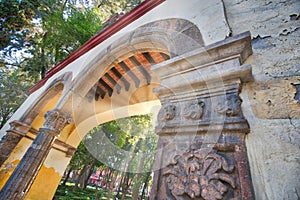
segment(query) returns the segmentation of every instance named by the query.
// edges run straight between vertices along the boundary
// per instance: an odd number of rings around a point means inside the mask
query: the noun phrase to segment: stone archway
[[[112,120],[118,117],[110,114],[124,108],[126,113],[119,116],[130,116],[129,108],[155,100],[162,104],[162,108],[158,114],[159,124],[156,130],[160,137],[155,176],[151,199],[180,199],[199,198],[210,199],[214,197],[253,199],[253,195],[244,139],[245,134],[250,130],[240,110],[240,102],[239,94],[242,82],[250,81],[251,75],[251,69],[249,65],[241,65],[252,52],[249,33],[244,34],[204,47],[199,30],[185,20],[172,19],[143,26],[128,34],[110,45],[91,60],[83,71],[83,76],[74,78],[67,91],[58,102],[53,110],[47,111],[46,119],[36,138],[1,191],[2,198],[11,198],[22,199],[26,197],[31,187],[50,151],[56,138],[76,148],[81,139],[78,135],[78,130],[82,125],[83,135],[94,126],[99,124],[97,117],[104,117],[107,113]],[[145,58],[151,54],[158,55],[163,58],[161,62],[150,63],[146,68],[139,59],[139,55]],[[138,80],[143,83],[143,91],[148,95],[155,86],[156,97],[144,98],[132,100],[132,95],[140,96]],[[191,171],[187,162],[190,157],[196,163]],[[123,75],[121,70],[117,73],[113,72],[124,62],[128,68],[123,67]],[[168,24],[165,29],[159,27],[159,24]],[[126,61],[135,63],[131,69]],[[117,101],[123,93],[124,101]],[[170,152],[174,152],[174,156],[165,157]],[[209,173],[201,172],[203,166]],[[175,174],[183,172],[180,178]],[[67,166],[67,158],[62,165]],[[174,31],[173,26],[181,28]],[[130,86],[127,91],[126,80]],[[52,163],[53,168],[58,163]],[[155,76],[156,81],[152,85]],[[152,56],[147,60],[155,58]]]
[[[45,116],[46,120],[38,132],[37,136],[4,186],[1,191],[1,198],[11,198],[24,199],[27,193],[33,197],[31,186],[35,186],[37,181],[36,177],[39,177],[41,167],[44,161],[47,162],[47,155],[52,152],[53,143],[56,139],[61,140],[68,145],[68,138],[71,138],[73,127],[83,119],[84,119],[96,113],[88,113],[85,117],[81,118],[76,117],[76,113],[81,110],[76,110],[81,103],[87,104],[90,101],[89,94],[95,85],[99,86],[98,82],[102,81],[105,82],[104,77],[109,74],[112,69],[116,69],[116,65],[121,65],[120,62],[126,63],[128,59],[136,65],[131,67],[127,63],[129,70],[124,67],[125,75],[120,70],[119,73],[125,79],[129,79],[126,75],[130,76],[132,80],[128,81],[132,90],[126,90],[126,84],[123,96],[132,95],[139,96],[140,93],[150,94],[153,87],[159,85],[159,80],[155,80],[154,86],[151,82],[150,67],[154,64],[167,60],[172,55],[174,56],[184,51],[188,51],[203,46],[200,33],[196,26],[186,20],[180,19],[168,19],[148,24],[144,27],[141,27],[132,32],[127,34],[120,40],[113,43],[104,51],[99,53],[94,60],[90,61],[87,68],[81,73],[87,74],[79,79],[69,80],[67,88],[52,110],[47,111]],[[140,104],[155,100],[155,105],[159,100],[152,95],[148,95],[138,99],[129,98],[126,106],[136,109]],[[102,96],[96,91],[94,101],[99,100],[99,96],[101,96],[101,106],[111,103],[109,99],[118,88],[112,88],[118,84],[111,86],[112,91],[108,91],[108,84],[102,84],[102,90],[106,90],[107,95]],[[189,38],[186,42],[190,41],[187,49],[182,47],[181,43],[175,42],[184,39]],[[144,66],[143,61],[136,56],[140,56],[149,61],[148,66]],[[142,83],[141,87],[130,74],[134,74],[137,79]],[[165,28],[159,27],[164,22],[170,25]],[[71,112],[75,122],[70,121],[70,116]],[[114,110],[121,108],[118,103]],[[73,141],[72,145],[77,146],[77,144]],[[66,161],[65,168],[69,159],[64,159]],[[63,128],[70,123],[67,129]],[[40,188],[42,182],[38,181]],[[127,112],[124,116],[131,115]],[[160,56],[160,60],[156,58],[156,56]],[[138,111],[135,113],[142,113],[142,111]],[[57,182],[53,188],[56,189]],[[48,188],[51,194],[53,191]],[[108,107],[108,111],[113,109]],[[115,80],[111,83],[121,80]],[[113,115],[112,119],[117,117]],[[196,36],[196,39],[191,38]]]

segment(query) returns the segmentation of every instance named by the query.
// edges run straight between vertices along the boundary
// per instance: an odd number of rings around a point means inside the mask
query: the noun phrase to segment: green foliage
[[[104,21],[108,20],[111,16],[117,13],[125,13],[131,10],[136,6],[145,0],[122,0],[118,1],[112,0],[97,0],[99,1],[94,1],[94,5],[98,7],[98,12],[102,19],[104,19]]]
[[[33,0],[21,0],[23,1],[15,0],[1,0],[0,3],[0,50],[1,50],[11,44],[12,40],[16,38],[21,36],[20,32],[21,30],[27,27],[32,27],[31,19],[32,20],[33,19],[35,15],[35,11],[39,6],[39,1]]]
[[[157,148],[157,136],[153,133],[152,119],[152,115],[142,115],[140,116],[134,116],[111,121],[98,126],[91,130],[90,132],[83,140],[72,158],[68,169],[75,169],[80,170],[87,164],[91,165],[91,161],[93,158],[89,151],[94,151],[93,155],[95,156],[97,152],[101,154],[107,152],[112,152],[115,147],[128,152],[127,157],[123,157],[122,151],[118,151],[113,154],[108,154],[104,163],[98,162],[97,167],[103,170],[111,172],[106,174],[103,178],[104,181],[109,183],[107,187],[116,189],[115,180],[123,180],[122,184],[119,182],[122,186],[122,195],[124,196],[130,188],[137,195],[144,188],[144,184],[151,185],[151,169],[154,161],[156,148]],[[106,146],[105,138],[107,138],[113,145]],[[105,193],[103,197],[107,197],[110,195]],[[115,167],[117,169],[112,169],[111,167]],[[128,164],[124,163],[125,159]],[[117,194],[113,194],[115,197]]]
[[[73,191],[71,185],[67,186],[59,186],[54,196],[53,200],[106,200],[110,199],[112,200],[114,199],[107,197],[110,196],[110,191],[102,188],[103,189],[97,190],[93,188],[79,189],[77,190],[79,191]],[[128,200],[132,199],[128,194],[126,197],[126,200]],[[119,199],[121,199],[121,195],[116,196],[116,193],[113,195]]]
[[[26,98],[28,96],[26,91],[33,85],[32,80],[26,76],[26,74],[17,69],[8,69],[4,66],[3,62],[0,62],[0,114],[0,129],[16,110],[19,106]]]
[[[72,53],[89,39],[98,31],[100,30],[102,25],[100,17],[96,13],[94,9],[86,8],[88,9],[81,10],[73,6],[68,6],[66,10],[58,11],[50,13],[45,16],[41,26],[32,35],[30,39],[30,46],[27,48],[31,56],[25,59],[21,66],[23,70],[29,72],[31,76],[37,79],[42,78],[45,76],[46,71],[52,68]]]

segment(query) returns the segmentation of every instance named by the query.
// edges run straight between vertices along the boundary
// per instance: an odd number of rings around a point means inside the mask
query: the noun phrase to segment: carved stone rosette
[[[174,119],[174,118],[176,114],[176,106],[171,104],[165,104],[167,105],[163,105],[158,114],[158,120],[164,122],[169,121],[173,119]]]
[[[188,102],[184,107],[182,115],[187,119],[196,120],[202,119],[201,118],[204,112],[204,105],[205,105],[203,101],[191,101],[193,102]]]
[[[216,108],[217,112],[221,114],[225,114],[225,115],[230,117],[234,116],[238,116],[241,110],[241,105],[242,101],[238,95],[236,94],[231,94],[226,97],[226,101],[223,103],[219,103]]]

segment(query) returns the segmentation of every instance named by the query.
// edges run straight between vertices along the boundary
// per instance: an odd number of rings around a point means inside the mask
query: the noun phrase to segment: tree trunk
[[[113,171],[113,169],[111,168],[109,168],[109,173],[107,174],[106,172],[105,183],[106,181],[105,189],[109,189],[109,182],[111,174]]]
[[[123,182],[122,185],[122,195],[121,200],[125,200],[126,195],[128,190],[128,186],[127,188],[129,179],[129,173],[125,173],[125,177]]]
[[[138,200],[139,190],[139,189],[141,185],[141,181],[143,180],[141,180],[143,173],[142,175],[142,171],[144,164],[145,157],[142,157],[140,160],[139,165],[138,172],[135,184],[134,183],[132,194],[132,199],[136,200],[137,198]]]
[[[67,181],[68,181],[69,178],[72,171],[73,171],[73,167],[71,167],[68,171],[64,180],[62,184],[62,186],[65,186]]]
[[[73,188],[73,191],[77,191],[78,189],[79,184],[81,181],[85,173],[86,169],[88,166],[88,164],[85,164],[83,168],[80,173],[80,174],[77,178],[75,184]]]
[[[143,199],[145,195],[145,191],[148,186],[149,182],[148,184],[151,174],[151,172],[148,172],[147,175],[144,186],[143,187],[141,196],[141,200]]]
[[[114,174],[114,169],[111,169],[111,170],[108,177],[107,184],[109,189],[111,189],[113,176]]]
[[[124,171],[121,176],[121,178],[119,183],[118,190],[116,196],[119,196],[121,189],[124,179]]]
[[[94,168],[97,162],[97,159],[94,159],[93,163],[92,163],[91,167],[90,167],[86,177],[85,178],[82,188],[86,189],[84,188],[86,188],[91,175],[92,175],[92,174],[94,170]]]

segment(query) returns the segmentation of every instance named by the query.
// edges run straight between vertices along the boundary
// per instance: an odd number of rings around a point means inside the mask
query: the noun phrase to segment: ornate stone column
[[[4,163],[19,142],[26,134],[30,129],[31,128],[30,125],[23,123],[19,121],[15,120],[15,121],[10,122],[11,129],[7,130],[7,134],[4,136],[3,137],[0,142],[0,166]]]
[[[245,144],[245,134],[249,132],[249,126],[242,113],[241,106],[242,102],[239,95],[243,82],[251,80],[251,65],[241,65],[248,56],[252,54],[250,33],[245,33],[177,57],[153,67],[152,71],[161,78],[161,86],[154,91],[161,100],[162,107],[158,115],[159,125],[155,129],[159,137],[159,151],[157,155],[156,169],[151,194],[151,199],[163,200],[176,199],[203,199],[207,200],[224,199],[244,199],[250,200],[254,198]]]
[[[0,200],[15,199],[24,199],[27,193],[40,169],[50,150],[55,139],[63,128],[73,120],[67,115],[58,110],[51,110],[53,111],[48,111],[45,115],[46,120],[42,128],[40,128],[37,136],[10,177],[2,189],[0,193]]]

